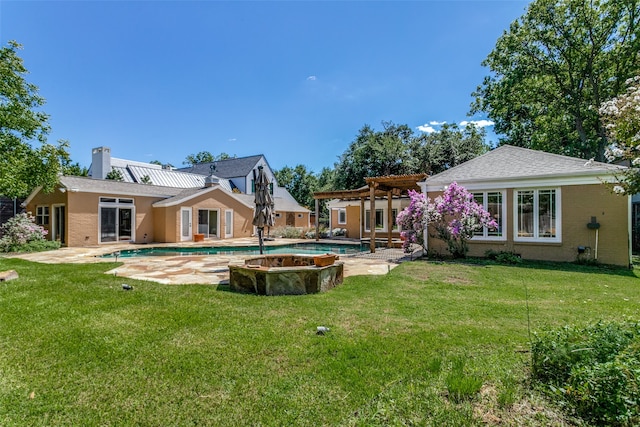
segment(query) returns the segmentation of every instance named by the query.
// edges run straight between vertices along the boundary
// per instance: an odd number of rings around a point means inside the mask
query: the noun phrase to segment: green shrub
[[[604,363],[614,359],[620,351],[627,347],[634,337],[639,335],[638,324],[622,325],[614,323],[599,322],[582,329],[569,327],[547,331],[539,335],[534,333],[534,340],[532,344],[532,373],[534,378],[540,381],[556,385],[560,385],[566,382],[575,366],[594,363]]]
[[[285,226],[283,227],[277,227],[270,230],[270,235],[275,237],[288,238],[303,238],[303,231],[298,228],[290,226]]]
[[[560,403],[573,409],[577,415],[596,424],[617,425],[635,425],[640,422],[640,323],[609,323],[599,322],[584,328],[566,327],[545,332],[539,336],[537,334],[532,344],[532,375],[534,379],[549,386],[552,396]]]
[[[490,259],[502,264],[509,264],[514,265],[522,263],[522,259],[520,255],[510,251],[501,251],[487,250],[484,255],[489,259]]]

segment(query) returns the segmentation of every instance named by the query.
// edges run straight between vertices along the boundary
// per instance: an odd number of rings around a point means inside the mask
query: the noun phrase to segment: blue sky
[[[273,169],[301,164],[318,173],[325,166],[332,167],[365,123],[381,130],[382,120],[408,125],[417,131],[439,128],[432,123],[484,120],[483,116],[467,117],[472,93],[489,71],[480,65],[504,30],[526,10],[528,1],[412,1],[408,2],[330,1],[58,1],[0,0],[0,43],[15,39],[25,47],[20,53],[30,73],[27,80],[37,85],[47,102],[43,110],[51,116],[50,143],[62,138],[70,141],[72,160],[89,167],[92,147],[110,146],[114,157],[143,161],[158,160],[181,167],[186,155],[204,151],[242,156],[264,153]]]

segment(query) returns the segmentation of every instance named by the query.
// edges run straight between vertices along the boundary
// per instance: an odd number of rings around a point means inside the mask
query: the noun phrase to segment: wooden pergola
[[[382,199],[386,198],[388,203],[387,228],[388,239],[387,246],[392,247],[392,219],[391,214],[393,197],[400,197],[407,194],[409,190],[421,190],[417,183],[427,178],[429,174],[423,173],[424,174],[394,175],[365,178],[367,185],[358,189],[350,190],[341,190],[325,192],[318,192],[314,193],[316,217],[316,240],[319,240],[319,200],[324,199],[355,200],[360,199],[361,230],[364,230],[364,226],[365,200],[368,198],[370,202],[370,251],[375,254],[376,233],[375,228],[375,202],[376,198]]]

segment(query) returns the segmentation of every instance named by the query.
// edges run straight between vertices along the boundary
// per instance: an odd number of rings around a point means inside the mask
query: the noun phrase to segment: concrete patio
[[[218,254],[210,255],[123,257],[117,259],[122,265],[106,272],[120,277],[152,281],[164,284],[227,284],[229,279],[228,262],[250,257],[250,255],[237,255]],[[86,263],[115,262],[115,258],[101,258],[102,255],[122,250],[139,249],[149,247],[200,247],[257,246],[257,238],[241,238],[239,239],[226,239],[222,241],[188,242],[177,244],[151,244],[147,245],[125,244],[110,244],[97,247],[64,248],[54,251],[13,255],[9,257],[44,263]],[[422,253],[419,248],[411,254],[405,254],[402,249],[377,248],[376,253],[363,252],[352,255],[340,255],[340,261],[344,262],[344,276],[367,275],[379,275],[386,274],[401,262],[419,257]],[[305,242],[313,244],[312,240],[278,239],[265,244],[270,245],[280,245]],[[332,239],[331,243],[338,243]]]

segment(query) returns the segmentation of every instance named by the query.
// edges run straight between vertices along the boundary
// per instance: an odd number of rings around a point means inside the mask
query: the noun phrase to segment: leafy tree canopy
[[[414,136],[413,131],[406,125],[396,125],[391,122],[383,122],[383,131],[376,131],[368,125],[363,126],[354,140],[340,158],[335,167],[334,185],[336,189],[354,189],[365,185],[365,178],[376,176],[397,175],[409,173],[413,170],[409,149],[410,143]]]
[[[109,180],[120,181],[124,181],[124,178],[121,171],[117,169],[113,168],[110,172],[108,172],[105,178],[105,179]]]
[[[233,155],[223,152],[217,156],[214,155],[210,152],[206,151],[202,151],[196,154],[192,154],[188,155],[183,163],[184,164],[193,166],[194,165],[204,163],[209,163],[221,160],[225,160],[234,158],[238,158],[235,154]]]
[[[490,147],[486,142],[486,134],[485,130],[472,125],[467,125],[461,129],[456,123],[443,125],[440,131],[421,135],[413,140],[410,150],[413,160],[413,173],[427,173],[433,175],[472,159],[488,151]]]
[[[69,164],[68,142],[60,141],[55,145],[47,143],[47,137],[50,131],[49,116],[40,110],[46,101],[38,93],[38,88],[34,84],[27,82],[25,78],[27,71],[17,51],[23,47],[15,41],[9,41],[7,46],[0,48],[0,154],[0,194],[9,197],[26,197],[34,187],[41,186],[46,193],[53,190],[58,180],[58,174],[64,171],[62,164]]]
[[[396,125],[390,122],[383,122],[383,131],[376,131],[366,124],[360,131],[356,138],[342,155],[332,174],[327,171],[325,176],[331,179],[333,189],[354,189],[364,186],[366,177],[420,173],[436,174],[473,158],[489,150],[489,145],[485,142],[486,132],[471,125],[461,128],[456,124],[445,124],[440,131],[427,134],[416,135],[407,125]]]
[[[285,187],[298,203],[313,210],[315,202],[313,197],[313,193],[318,190],[318,178],[303,165],[298,165],[293,168],[286,166],[281,169],[274,172],[277,181],[279,185]]]
[[[625,80],[634,75],[638,68],[640,0],[533,0],[524,16],[511,24],[510,28],[499,38],[494,49],[483,62],[491,72],[473,94],[476,98],[471,107],[472,114],[483,110],[494,121],[496,133],[504,135],[500,142],[557,153],[603,161],[607,137],[597,113],[602,102],[621,93]]]

